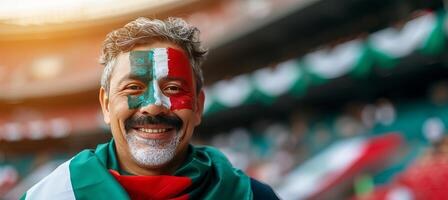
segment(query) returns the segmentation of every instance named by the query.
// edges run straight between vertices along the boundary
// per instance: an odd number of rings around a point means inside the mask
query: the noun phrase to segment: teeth
[[[139,128],[140,131],[150,133],[159,133],[166,132],[166,129],[151,129]]]

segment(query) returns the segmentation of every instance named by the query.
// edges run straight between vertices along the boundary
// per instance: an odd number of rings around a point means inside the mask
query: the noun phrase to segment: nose
[[[157,81],[153,81],[152,86],[153,90],[150,90],[146,91],[146,95],[143,96],[144,100],[142,102],[141,100],[140,109],[141,113],[146,115],[155,116],[159,114],[164,113],[166,114],[169,110],[170,106],[170,102],[169,98],[164,95],[162,91],[161,91]]]
[[[140,112],[145,115],[154,116],[161,114],[167,114],[168,110],[168,108],[161,104],[160,104],[154,103],[156,104],[150,104],[140,107]]]

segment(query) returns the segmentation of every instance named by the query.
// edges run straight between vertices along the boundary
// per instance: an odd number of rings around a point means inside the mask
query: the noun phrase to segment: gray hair
[[[197,93],[203,87],[203,78],[202,71],[200,67],[205,59],[207,52],[207,50],[202,47],[199,38],[199,30],[195,27],[188,24],[187,22],[180,18],[174,18],[170,17],[165,20],[151,19],[142,17],[130,22],[123,27],[108,33],[102,47],[102,53],[100,57],[100,62],[104,67],[101,79],[101,85],[109,94],[110,84],[110,80],[118,55],[121,53],[129,51],[136,45],[143,44],[149,44],[156,41],[166,41],[171,42],[179,46],[186,52],[193,70],[195,78]]]

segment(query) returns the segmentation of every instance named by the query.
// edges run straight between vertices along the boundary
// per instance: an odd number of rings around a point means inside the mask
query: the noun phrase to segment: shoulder
[[[251,187],[253,194],[254,200],[261,199],[270,199],[275,200],[279,199],[271,187],[263,183],[262,183],[255,179],[251,178]]]
[[[233,167],[225,155],[219,150],[213,147],[209,146],[196,146],[190,145],[191,149],[190,147],[192,153],[190,154],[196,159],[203,160],[207,162],[210,160],[213,162],[223,163],[227,166]]]

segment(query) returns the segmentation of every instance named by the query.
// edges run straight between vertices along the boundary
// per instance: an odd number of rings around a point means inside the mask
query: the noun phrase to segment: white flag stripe
[[[70,175],[69,165],[71,160],[64,163],[57,168],[49,175],[43,179],[38,183],[28,190],[26,194],[26,200],[47,200],[51,199],[66,200],[75,200],[75,198],[71,182]]]

